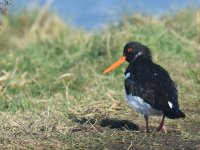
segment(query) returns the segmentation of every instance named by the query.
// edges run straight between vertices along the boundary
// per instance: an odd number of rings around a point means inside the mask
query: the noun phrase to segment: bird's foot
[[[167,133],[167,131],[165,127],[166,126],[160,126],[155,130],[158,132],[162,132]]]

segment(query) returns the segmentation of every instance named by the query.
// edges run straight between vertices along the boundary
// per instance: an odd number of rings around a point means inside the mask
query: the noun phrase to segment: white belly
[[[128,95],[126,93],[126,100],[128,104],[131,108],[135,109],[136,111],[137,112],[141,114],[149,116],[156,115],[162,115],[162,112],[158,110],[152,108],[148,103],[144,102],[145,101],[141,98],[137,96],[132,96],[132,94]]]

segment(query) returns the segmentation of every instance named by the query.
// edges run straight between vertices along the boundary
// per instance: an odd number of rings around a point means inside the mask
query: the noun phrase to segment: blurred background
[[[57,13],[62,19],[71,24],[85,29],[89,29],[98,28],[98,27],[106,24],[106,22],[116,22],[125,14],[129,14],[134,12],[138,12],[155,16],[158,16],[169,13],[172,13],[178,10],[184,9],[184,8],[193,6],[198,7],[200,6],[200,0],[175,0],[177,1],[171,0],[164,1],[156,0],[150,0],[152,1],[146,0],[106,0],[96,1],[88,0],[82,1],[84,0],[76,0],[72,1],[72,0],[67,1],[57,0],[51,0],[52,4],[51,3],[50,9]],[[23,9],[27,9],[31,10],[35,7],[44,5],[45,0],[35,0],[31,1],[23,0],[14,0],[13,5],[11,9],[12,10],[11,14],[15,12]]]

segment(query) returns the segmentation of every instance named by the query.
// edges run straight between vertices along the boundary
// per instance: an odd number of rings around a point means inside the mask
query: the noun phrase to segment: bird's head
[[[140,43],[136,42],[130,42],[126,44],[124,48],[123,55],[124,58],[125,56],[125,60],[129,62],[130,63],[131,63],[137,60],[146,61],[151,60],[151,53],[148,47]]]
[[[103,72],[104,74],[109,72],[111,71],[126,61],[130,62],[128,63],[133,63],[137,61],[151,61],[151,53],[148,47],[138,42],[130,42],[126,44],[123,51],[123,55],[118,61],[113,64],[107,69]]]

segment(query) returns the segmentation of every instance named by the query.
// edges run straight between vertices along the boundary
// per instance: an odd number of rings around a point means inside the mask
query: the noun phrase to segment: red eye
[[[132,52],[134,50],[132,48],[128,48],[128,52]]]

